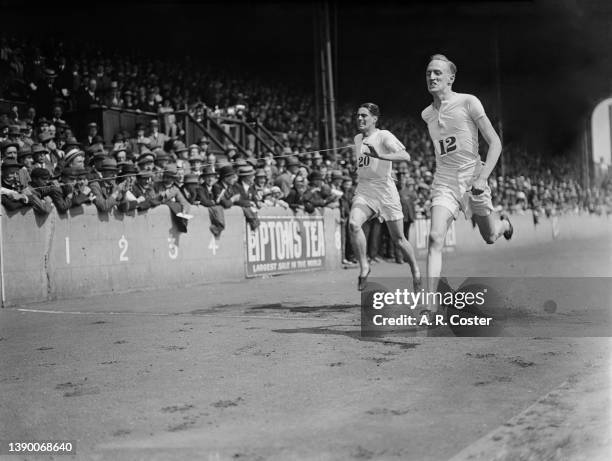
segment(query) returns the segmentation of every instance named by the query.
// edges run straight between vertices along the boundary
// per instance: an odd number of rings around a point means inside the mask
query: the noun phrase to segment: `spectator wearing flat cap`
[[[125,191],[125,184],[119,185],[116,182],[116,177],[118,173],[117,163],[115,159],[108,157],[100,161],[99,171],[102,176],[102,179],[91,180],[89,185],[95,198],[93,202],[99,212],[106,213],[110,212],[123,198]]]
[[[15,211],[29,206],[29,197],[21,192],[23,188],[19,182],[19,170],[22,165],[12,158],[9,158],[2,161],[1,188],[2,186],[1,202],[7,211]]]

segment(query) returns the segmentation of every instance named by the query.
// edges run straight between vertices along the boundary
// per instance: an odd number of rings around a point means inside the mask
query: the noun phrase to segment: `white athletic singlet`
[[[368,148],[362,144],[364,140],[362,133],[354,137],[357,160],[358,183],[355,193],[355,200],[366,204],[377,213],[381,219],[392,221],[403,218],[398,191],[391,175],[392,167],[392,162],[368,156],[363,153]],[[378,130],[364,139],[379,153],[389,154],[404,150],[404,146],[389,130]]]
[[[456,93],[449,99],[442,102],[439,110],[434,109],[433,104],[427,107],[421,114],[423,119],[427,124],[429,133],[434,145],[437,168],[445,170],[451,169],[455,170],[472,167],[480,163],[480,157],[478,151],[478,128],[475,121],[486,115],[484,109],[477,97],[469,94]]]

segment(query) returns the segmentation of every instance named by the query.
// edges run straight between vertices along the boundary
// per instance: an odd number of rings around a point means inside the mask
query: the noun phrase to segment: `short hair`
[[[439,60],[447,62],[449,66],[450,70],[452,74],[456,74],[457,72],[457,66],[444,55],[442,54],[435,54],[430,57],[429,62],[433,61],[434,60]]]
[[[380,110],[379,108],[376,104],[369,102],[360,105],[359,108],[364,108],[368,109],[370,113],[374,116],[380,117]]]

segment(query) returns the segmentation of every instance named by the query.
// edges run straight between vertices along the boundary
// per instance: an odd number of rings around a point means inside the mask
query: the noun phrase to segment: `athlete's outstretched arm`
[[[411,159],[410,154],[404,149],[403,149],[387,154],[377,152],[374,147],[366,142],[362,143],[367,146],[370,152],[364,152],[364,154],[373,157],[389,161],[410,161]]]
[[[492,125],[488,117],[485,115],[476,120],[477,126],[488,145],[488,150],[485,163],[478,177],[474,182],[473,187],[474,191],[483,191],[484,187],[500,156],[502,147],[500,139]]]

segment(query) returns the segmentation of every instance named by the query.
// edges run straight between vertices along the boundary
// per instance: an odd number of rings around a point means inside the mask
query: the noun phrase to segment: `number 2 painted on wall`
[[[122,235],[118,242],[119,248],[122,250],[119,258],[121,262],[125,262],[130,260],[126,254],[129,246],[128,241],[125,237],[126,236]]]

